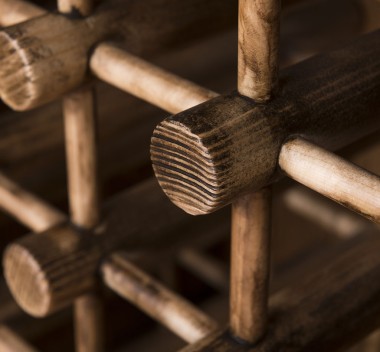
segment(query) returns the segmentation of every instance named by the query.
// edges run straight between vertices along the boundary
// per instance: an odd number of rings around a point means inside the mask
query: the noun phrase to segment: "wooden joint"
[[[380,127],[378,116],[380,108],[380,30],[363,37],[346,48],[312,58],[283,71],[280,79],[281,93],[267,104],[258,104],[248,98],[235,94],[218,97],[176,115],[169,117],[157,126],[153,134],[151,145],[151,158],[156,176],[162,188],[172,201],[188,213],[198,215],[212,212],[230,203],[239,196],[269,184],[278,177],[278,157],[283,143],[292,135],[301,135],[314,142],[331,149],[342,147],[372,132]]]
[[[233,2],[212,0],[207,2],[207,6],[200,0],[192,0],[183,4],[173,0],[149,0],[149,2],[131,2],[127,0],[111,0],[99,6],[89,17],[82,19],[74,19],[58,14],[48,14],[0,31],[0,97],[11,107],[16,110],[27,110],[51,101],[72,90],[84,82],[87,76],[90,53],[93,47],[102,41],[113,38],[126,44],[130,53],[141,54],[152,54],[164,49],[195,39],[206,33],[210,35],[214,32],[232,25],[234,20],[228,15],[237,7]],[[143,12],[145,16],[135,16]],[[202,11],[198,10],[202,5]]]

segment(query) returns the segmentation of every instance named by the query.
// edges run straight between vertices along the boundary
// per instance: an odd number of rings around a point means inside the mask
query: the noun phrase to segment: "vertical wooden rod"
[[[271,188],[266,189],[243,196],[232,204],[232,232],[231,255],[230,306],[230,325],[232,332],[236,337],[252,343],[256,342],[265,333],[267,318],[267,308],[270,259],[270,249]]]
[[[269,278],[271,193],[268,188],[261,191],[244,196],[232,205],[232,223],[231,268],[230,325],[232,333],[237,337],[251,343],[257,342],[265,333],[267,318],[268,282]],[[268,101],[277,84],[278,76],[278,46],[279,30],[280,0],[239,0],[238,87],[239,93],[260,102]]]
[[[94,228],[99,220],[98,184],[96,138],[96,122],[94,108],[94,94],[92,88],[85,87],[66,96],[63,101],[65,125],[66,148],[68,171],[69,197],[72,221],[79,226],[88,229]],[[76,346],[78,352],[102,352],[104,343],[103,313],[101,297],[94,293],[80,297],[75,303],[75,324]],[[84,16],[90,15],[93,5],[93,0],[58,0],[58,9],[64,13],[79,13]]]

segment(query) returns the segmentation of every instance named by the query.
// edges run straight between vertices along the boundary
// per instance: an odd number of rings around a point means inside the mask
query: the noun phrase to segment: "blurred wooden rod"
[[[65,221],[66,217],[65,215],[55,208],[24,189],[0,173],[0,207],[9,214],[14,217],[23,224],[35,232],[41,232],[56,225]]]
[[[46,13],[45,10],[27,1],[17,0],[0,0],[0,26],[7,27],[19,23],[23,22]]]
[[[18,335],[5,325],[0,325],[0,351],[3,352],[37,352],[37,350],[31,346]]]
[[[101,270],[105,284],[117,293],[137,306],[146,313],[164,325],[189,343],[195,342],[215,331],[217,327],[216,323],[202,312],[178,295],[166,288],[157,281],[139,269],[119,254],[114,254],[102,264]]]
[[[375,225],[362,217],[343,208],[337,204],[302,186],[295,187],[292,187],[284,192],[281,198],[289,209],[314,222],[319,226],[339,237],[345,239],[351,238],[370,230]]]
[[[282,169],[288,176],[310,188],[339,203],[369,219],[376,223],[380,223],[380,178],[377,176],[365,170],[314,144],[300,138],[298,138],[287,142],[282,146],[279,158],[279,164]]]
[[[199,104],[218,95],[217,94],[151,64],[109,43],[103,43],[96,48],[91,58],[90,65],[92,72],[100,79],[167,111],[174,114]]]

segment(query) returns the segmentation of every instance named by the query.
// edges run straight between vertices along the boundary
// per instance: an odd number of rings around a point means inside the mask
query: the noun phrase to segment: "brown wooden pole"
[[[232,204],[231,255],[230,302],[230,327],[234,335],[240,339],[252,343],[257,342],[265,333],[267,321],[268,287],[269,279],[270,251],[271,193],[269,189],[265,189],[249,194],[238,199]],[[279,42],[280,0],[267,1],[251,0],[239,0],[238,79],[238,92],[256,101],[265,102],[270,98],[277,84],[278,76],[278,46]]]
[[[282,169],[288,176],[310,188],[343,205],[355,211],[376,223],[380,223],[380,177],[373,174],[312,143],[300,138],[296,138],[287,142],[282,146],[279,158],[279,164]]]
[[[129,261],[120,253],[115,253],[106,260],[102,265],[101,270],[104,282],[109,287],[124,298],[128,300],[156,320],[171,330],[176,334],[188,342],[195,342],[208,335],[216,330],[217,324],[210,318],[190,303],[161,284],[156,280],[141,270]]]
[[[47,11],[27,1],[19,0],[0,0],[0,26],[9,26],[26,21],[35,17],[42,15]]]

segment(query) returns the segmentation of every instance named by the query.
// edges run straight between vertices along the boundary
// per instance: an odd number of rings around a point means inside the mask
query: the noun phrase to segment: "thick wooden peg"
[[[204,214],[212,212],[230,203],[237,197],[249,191],[257,190],[270,183],[279,176],[278,169],[278,157],[283,143],[291,136],[300,135],[311,141],[330,149],[342,147],[372,132],[380,127],[379,115],[380,111],[380,30],[363,37],[346,48],[312,58],[283,71],[280,82],[281,91],[267,105],[259,104],[236,93],[218,97],[176,115],[169,117],[157,126],[153,134],[151,145],[151,157],[156,176],[162,188],[174,203],[190,214]]]
[[[199,37],[205,34],[209,35],[217,30],[225,28],[233,23],[234,19],[230,14],[238,7],[236,3],[229,1],[210,0],[206,3],[200,0],[181,2],[173,0],[150,0],[146,1],[110,0],[100,5],[92,15],[86,18],[77,18],[56,14],[48,14],[0,31],[0,97],[11,107],[16,110],[26,110],[54,100],[83,83],[87,75],[89,58],[92,48],[101,41],[113,39],[123,42],[130,52],[136,54],[151,54]]]
[[[205,218],[194,219],[173,206],[165,197],[154,180],[150,180],[134,187],[109,201],[103,209],[105,216],[103,223],[96,229],[96,233],[83,233],[77,228],[67,223],[48,230],[38,235],[31,234],[9,245],[4,254],[3,264],[6,280],[14,297],[21,307],[31,315],[41,317],[49,314],[71,304],[78,297],[94,288],[98,268],[101,259],[115,249],[125,248],[131,251],[136,250],[162,249],[181,244],[187,241],[194,243],[196,239],[204,241],[215,235],[212,228],[216,226]],[[223,223],[226,218],[225,214],[214,214],[218,217],[214,220]]]

